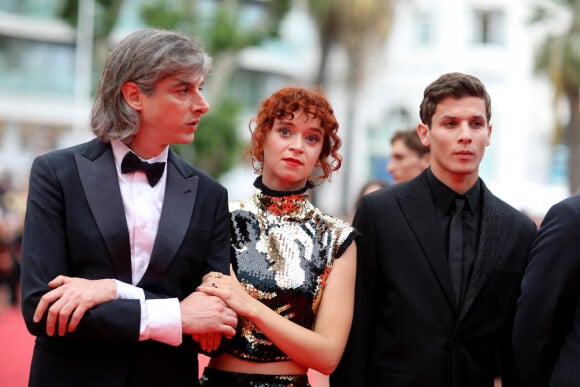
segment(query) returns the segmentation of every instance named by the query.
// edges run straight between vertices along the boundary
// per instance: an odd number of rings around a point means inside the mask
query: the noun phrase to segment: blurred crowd
[[[19,283],[20,261],[20,251],[27,192],[25,187],[14,183],[13,175],[10,172],[6,171],[1,173],[0,178],[0,307],[8,305],[17,305],[19,302]]]

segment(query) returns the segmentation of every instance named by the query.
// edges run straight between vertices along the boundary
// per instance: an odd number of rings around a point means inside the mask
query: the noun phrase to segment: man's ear
[[[138,86],[135,82],[127,82],[122,85],[121,90],[126,103],[132,108],[137,111],[140,111],[142,108],[142,93]]]
[[[423,123],[419,123],[417,127],[417,133],[420,139],[423,146],[430,146],[429,131],[429,127]]]
[[[488,134],[486,142],[486,146],[489,146],[490,145],[490,141],[493,127],[492,127],[491,123],[488,127]]]

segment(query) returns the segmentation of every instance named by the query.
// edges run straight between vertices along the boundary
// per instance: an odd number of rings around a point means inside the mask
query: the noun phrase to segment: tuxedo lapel
[[[167,267],[174,258],[190,225],[194,206],[196,201],[198,177],[193,175],[191,169],[186,170],[174,153],[170,149],[167,166],[167,179],[164,200],[158,230],[153,249],[149,266],[139,285],[145,287],[155,282],[163,276]]]
[[[461,309],[460,319],[464,317],[469,309],[472,305],[494,269],[498,261],[506,239],[509,234],[512,219],[505,219],[509,214],[503,210],[498,201],[485,186],[482,181],[483,204],[480,231],[478,241],[478,246],[471,278],[468,285],[464,302]]]
[[[79,175],[87,201],[99,230],[107,247],[116,272],[117,278],[124,282],[131,283],[131,262],[129,237],[124,208],[112,152],[110,145],[95,140],[90,142],[84,151],[75,155]]]
[[[437,216],[425,174],[424,173],[409,183],[408,195],[401,195],[398,199],[402,211],[414,234],[416,240],[422,251],[424,256],[434,273],[452,308],[455,309],[454,295],[444,246],[445,234],[438,224],[437,220]]]

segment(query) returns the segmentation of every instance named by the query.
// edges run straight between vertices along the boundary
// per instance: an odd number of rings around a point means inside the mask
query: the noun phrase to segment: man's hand
[[[59,336],[63,336],[68,332],[74,332],[85,312],[93,307],[112,300],[116,297],[116,282],[112,279],[89,280],[87,279],[59,275],[47,284],[53,289],[43,295],[35,311],[33,318],[33,322],[39,322],[45,313],[47,313],[46,331],[48,336],[53,336],[56,330]]]
[[[194,292],[180,302],[182,325],[182,333],[191,335],[199,341],[202,335],[210,333],[224,335],[229,338],[234,337],[237,324],[237,315],[232,309],[228,308],[224,302],[219,298],[214,296],[210,296],[200,292]],[[216,343],[219,344],[219,339]]]
[[[205,334],[196,334],[192,335],[192,338],[199,343],[201,349],[206,353],[210,353],[218,348],[222,338],[222,334],[214,333],[209,333]]]

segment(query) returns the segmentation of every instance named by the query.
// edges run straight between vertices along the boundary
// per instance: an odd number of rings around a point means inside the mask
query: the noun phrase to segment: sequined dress
[[[331,270],[335,259],[339,258],[358,234],[348,223],[324,213],[308,201],[307,188],[293,192],[278,192],[266,188],[259,177],[254,184],[257,188],[254,196],[248,200],[231,202],[230,209],[232,224],[232,265],[239,281],[251,295],[284,317],[304,327],[311,329],[320,303],[326,279]],[[290,359],[267,338],[251,321],[241,318],[238,325],[236,336],[227,342],[224,351],[243,359],[262,362],[282,361]]]

